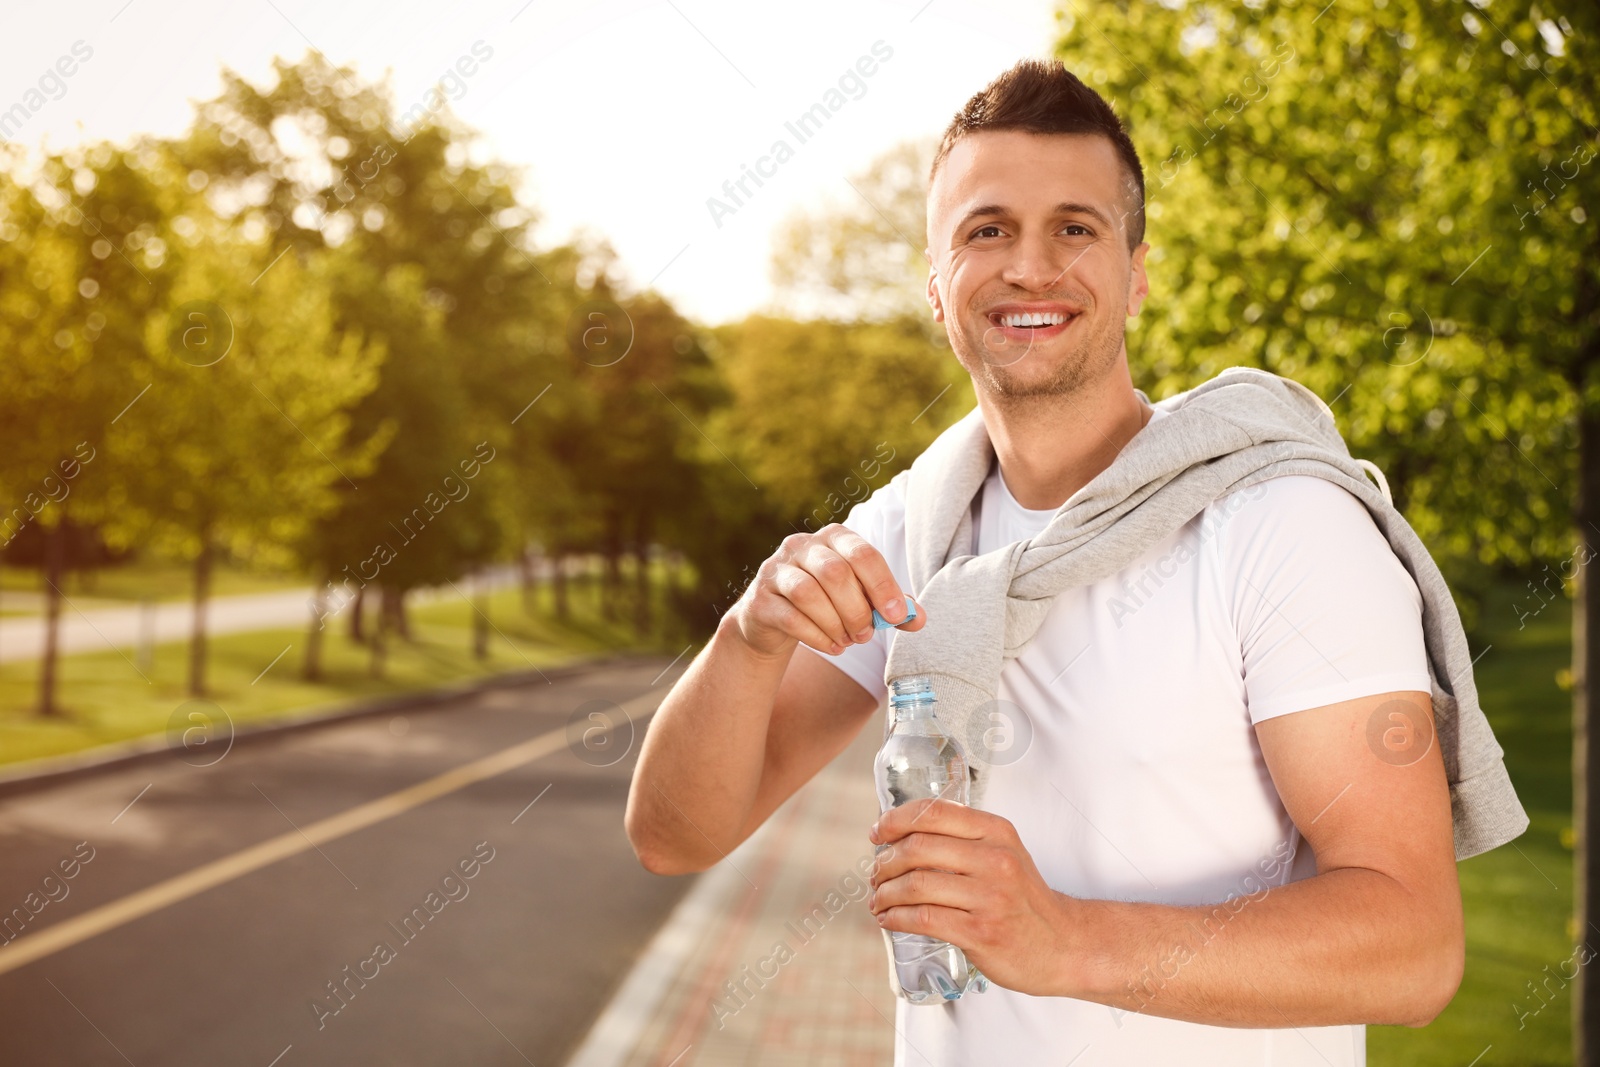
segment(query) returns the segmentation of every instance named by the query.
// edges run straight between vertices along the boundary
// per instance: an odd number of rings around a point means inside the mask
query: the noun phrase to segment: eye
[[[1093,236],[1093,232],[1083,225],[1078,223],[1069,223],[1063,227],[1063,231],[1071,236]]]
[[[988,224],[980,227],[971,234],[971,238],[992,237],[997,237],[1003,235],[997,224]]]

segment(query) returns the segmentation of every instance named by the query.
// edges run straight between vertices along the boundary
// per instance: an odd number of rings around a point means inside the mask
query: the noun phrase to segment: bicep
[[[768,725],[763,770],[759,786],[741,839],[757,829],[773,812],[850,744],[880,707],[877,698],[827,658],[803,647],[796,648],[783,676]]]
[[[1223,527],[1220,541],[1231,583],[1246,700],[1261,750],[1286,810],[1316,853],[1320,872],[1339,866],[1369,867],[1397,877],[1423,870],[1455,877],[1449,794],[1439,744],[1432,727],[1431,688],[1419,590],[1360,500],[1324,478],[1298,476],[1265,481],[1266,495],[1245,504]]]
[[[1338,868],[1360,867],[1384,873],[1407,888],[1423,906],[1460,907],[1454,855],[1451,805],[1439,743],[1433,725],[1430,693],[1418,691],[1391,691],[1277,716],[1258,723],[1254,729],[1265,761],[1286,811],[1315,852],[1319,875]]]

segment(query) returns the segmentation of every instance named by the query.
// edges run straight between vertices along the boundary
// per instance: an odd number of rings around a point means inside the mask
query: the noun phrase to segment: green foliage
[[[718,330],[720,364],[730,387],[730,403],[715,419],[717,439],[731,441],[734,457],[786,522],[813,530],[844,517],[845,510],[830,495],[859,499],[909,463],[954,417],[974,404],[970,381],[947,347],[930,344],[920,322],[904,320],[856,325],[755,316]],[[888,469],[867,475],[874,457]]]
[[[847,517],[849,510],[911,461],[944,427],[975,404],[970,379],[950,353],[942,328],[933,322],[924,298],[925,188],[931,144],[896,145],[851,180],[851,198],[789,217],[777,237],[772,269],[780,309],[799,318],[759,314],[711,331],[710,346],[714,399],[695,450],[705,489],[705,511],[688,513],[701,530],[687,552],[702,580],[690,606],[710,604],[712,620],[738,597],[759,564],[792,532],[810,532]]]
[[[382,350],[334,329],[325,261],[304,268],[292,254],[272,264],[266,246],[246,244],[230,231],[216,230],[189,248],[180,248],[167,310],[146,319],[142,350],[134,358],[137,372],[151,388],[123,429],[116,449],[118,506],[106,522],[120,544],[143,543],[176,558],[194,559],[207,547],[225,548],[236,558],[287,563],[284,549],[336,504],[336,486],[369,468],[387,433],[366,436],[355,448],[346,444],[347,409],[376,386]],[[220,308],[224,317],[194,309],[201,304]]]
[[[1130,340],[1130,359],[1157,397],[1192,385],[1233,364],[1254,365],[1298,378],[1330,401],[1353,452],[1384,467],[1401,508],[1452,576],[1564,557],[1571,551],[1575,385],[1591,380],[1600,350],[1596,221],[1585,212],[1600,188],[1594,157],[1596,15],[1587,9],[1560,17],[1529,3],[1482,5],[1446,0],[1364,5],[1117,2],[1063,12],[1059,56],[1124,115],[1146,166],[1152,295]]]
[[[104,144],[44,158],[30,173],[0,174],[0,373],[0,424],[7,428],[5,449],[0,449],[0,487],[7,501],[0,540],[7,540],[28,520],[51,528],[72,513],[81,519],[103,518],[115,489],[105,462],[81,470],[58,501],[42,490],[45,478],[59,474],[61,462],[101,454],[116,433],[119,414],[138,397],[144,385],[126,356],[141,345],[145,318],[163,305],[171,281],[160,271],[172,236],[164,224],[170,199],[147,149],[118,150]],[[31,495],[48,504],[16,510]]]
[[[386,90],[358,83],[353,74],[310,55],[297,65],[278,61],[276,83],[265,90],[228,74],[222,95],[199,108],[206,120],[183,147],[183,156],[236,226],[264,233],[275,248],[305,249],[337,265],[328,272],[327,290],[337,328],[380,342],[387,354],[382,380],[355,405],[349,420],[353,440],[389,439],[370,474],[345,479],[334,506],[298,544],[302,555],[336,581],[373,579],[396,591],[453,579],[493,556],[502,539],[501,518],[463,474],[493,456],[516,409],[509,407],[531,376],[526,354],[506,342],[538,301],[525,295],[530,288],[550,285],[521,244],[532,214],[518,205],[503,169],[467,165],[467,132],[450,124],[429,124],[401,139]]]

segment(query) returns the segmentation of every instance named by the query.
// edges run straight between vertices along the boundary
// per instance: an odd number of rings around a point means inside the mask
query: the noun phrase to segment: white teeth
[[[1069,317],[1066,313],[1054,312],[1050,313],[1013,313],[1000,316],[1002,325],[1009,327],[1034,327],[1058,325],[1066,322]]]

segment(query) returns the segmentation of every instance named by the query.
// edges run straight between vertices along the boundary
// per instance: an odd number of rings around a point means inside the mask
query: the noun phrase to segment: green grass
[[[525,613],[518,589],[502,589],[489,598],[490,657],[482,662],[472,657],[472,607],[456,598],[411,607],[412,641],[390,637],[383,678],[371,677],[369,647],[349,641],[343,614],[330,619],[323,639],[323,679],[315,684],[300,677],[307,629],[273,630],[214,637],[209,644],[206,699],[225,711],[235,725],[317,713],[371,698],[423,690],[476,677],[555,666],[622,651],[677,652],[683,647],[676,636],[641,639],[626,621],[602,622],[596,590],[581,583],[573,592],[571,621],[561,626],[551,616],[548,590],[540,590],[537,615]],[[173,715],[186,701],[187,645],[165,644],[156,647],[152,665],[140,672],[131,649],[65,657],[60,662],[62,718],[45,720],[36,713],[38,667],[32,662],[0,665],[0,764],[78,751],[117,741],[165,732]],[[658,602],[654,621],[660,626],[664,617]],[[618,614],[631,620],[626,600]]]
[[[1467,966],[1463,984],[1451,1005],[1427,1028],[1370,1027],[1367,1033],[1371,1067],[1465,1067],[1492,1045],[1477,1066],[1570,1065],[1570,984],[1542,1010],[1526,984],[1541,981],[1571,956],[1578,941],[1573,920],[1573,852],[1562,840],[1571,841],[1571,694],[1557,685],[1556,673],[1570,665],[1570,601],[1557,601],[1518,629],[1517,588],[1506,587],[1486,601],[1473,653],[1484,652],[1475,669],[1481,701],[1506,756],[1507,766],[1532,825],[1518,840],[1459,865],[1466,919]],[[1520,1013],[1535,1013],[1519,1022]]]

